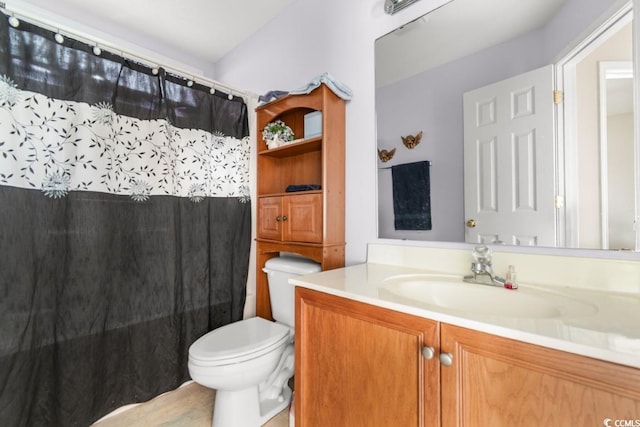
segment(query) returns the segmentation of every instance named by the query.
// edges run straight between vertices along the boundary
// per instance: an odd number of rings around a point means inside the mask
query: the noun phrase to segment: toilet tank
[[[272,314],[273,318],[278,322],[294,328],[294,313],[295,309],[294,292],[295,285],[288,283],[289,278],[310,274],[321,271],[320,264],[303,257],[288,255],[281,255],[281,256],[269,259],[265,264],[263,270],[267,275]]]

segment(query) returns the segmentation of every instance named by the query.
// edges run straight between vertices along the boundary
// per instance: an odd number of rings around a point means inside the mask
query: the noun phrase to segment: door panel
[[[282,236],[282,221],[277,219],[281,217],[281,197],[262,197],[258,199],[258,227],[257,234],[259,238],[277,240],[281,240]]]
[[[555,224],[555,158],[553,84],[553,66],[547,66],[464,94],[465,220],[475,219],[475,227],[466,229],[466,241],[476,243],[500,242],[509,244],[555,246],[556,241]]]
[[[423,348],[428,346],[437,352],[439,341],[439,324],[434,321],[299,287],[296,290],[295,352],[296,425],[304,427],[334,426],[399,427],[423,427],[440,425],[440,369],[436,355],[429,359],[423,357]]]
[[[442,426],[448,427],[523,426],[588,426],[609,425],[604,422],[607,418],[636,420],[640,411],[639,370],[632,368],[496,336],[447,324],[441,324],[441,351],[452,354],[452,365],[441,367]]]
[[[288,241],[293,241],[317,243],[322,241],[322,194],[308,194],[306,195],[299,195],[285,196],[284,200],[283,215],[287,218],[283,221],[284,231],[283,229],[284,236],[283,240]]]

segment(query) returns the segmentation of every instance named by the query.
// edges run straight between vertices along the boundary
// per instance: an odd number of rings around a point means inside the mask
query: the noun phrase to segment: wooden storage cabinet
[[[286,96],[257,108],[257,192],[256,311],[258,316],[271,319],[271,312],[266,274],[262,270],[266,261],[284,251],[299,254],[320,263],[323,270],[344,266],[345,228],[344,187],[345,167],[345,101],[340,98],[325,85],[321,85],[308,94]],[[267,124],[276,120],[281,120],[292,129],[297,142],[270,149],[262,138],[262,131]],[[321,135],[304,139],[305,114],[322,111]],[[319,189],[296,192],[286,192],[289,185],[319,185]]]
[[[295,386],[296,427],[332,426],[358,426],[377,427],[399,426],[406,427],[439,424],[439,403],[438,399],[439,367],[435,357],[429,360],[422,356],[422,347],[433,346],[438,337],[438,326],[436,322],[301,288],[296,288]]]
[[[296,423],[298,427],[323,425],[404,426],[537,426],[602,425],[605,419],[640,420],[640,370],[417,317],[302,288],[296,288],[296,359],[295,363]],[[421,354],[424,347],[433,347],[434,356],[426,360]]]
[[[257,233],[260,238],[283,241],[322,243],[322,194],[297,194],[285,196],[263,197],[258,199],[258,216],[260,220]]]
[[[452,354],[453,365],[441,367],[442,426],[452,426],[602,426],[605,419],[640,419],[640,370],[620,365],[521,342],[446,324],[441,324],[441,352]]]

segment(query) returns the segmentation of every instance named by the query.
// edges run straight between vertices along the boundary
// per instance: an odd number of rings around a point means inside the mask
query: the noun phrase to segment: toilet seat
[[[201,337],[192,344],[189,350],[190,362],[203,366],[216,366],[232,364],[258,357],[273,350],[290,340],[290,329],[286,326],[257,317],[255,317],[226,325],[210,332]]]

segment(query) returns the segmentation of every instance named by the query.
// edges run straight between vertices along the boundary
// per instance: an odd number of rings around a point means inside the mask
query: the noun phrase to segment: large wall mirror
[[[378,234],[380,238],[630,251],[639,250],[635,227],[639,196],[638,148],[634,136],[634,104],[632,4],[621,0],[454,0],[376,40],[376,99],[378,166]],[[409,227],[399,217],[399,210],[408,208]],[[407,166],[422,164],[429,166],[419,172],[408,172]],[[411,215],[426,215],[428,221],[417,220]]]

